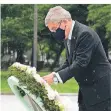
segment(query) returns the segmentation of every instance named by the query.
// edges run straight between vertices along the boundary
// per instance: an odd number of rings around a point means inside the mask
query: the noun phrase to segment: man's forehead
[[[50,22],[49,21],[48,26],[57,26],[59,24],[56,22]]]

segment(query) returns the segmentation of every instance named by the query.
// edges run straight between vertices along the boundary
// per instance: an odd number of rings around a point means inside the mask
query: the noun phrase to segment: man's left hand
[[[53,82],[54,72],[51,73],[47,75],[42,77],[48,84],[52,84],[54,81]]]

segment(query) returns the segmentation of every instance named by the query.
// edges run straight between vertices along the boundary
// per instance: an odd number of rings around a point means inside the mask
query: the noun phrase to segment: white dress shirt
[[[68,37],[68,40],[71,40],[72,34],[72,33],[75,23],[74,19],[72,22],[72,26]],[[60,78],[59,73],[55,72],[54,74],[55,74],[57,78],[60,83],[63,83],[62,79]],[[68,41],[67,44],[67,45],[70,45]],[[70,53],[70,49],[68,48],[69,53]],[[69,47],[70,46],[68,46],[68,47]]]

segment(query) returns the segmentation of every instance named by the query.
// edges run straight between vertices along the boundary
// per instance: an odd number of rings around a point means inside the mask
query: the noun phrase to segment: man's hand
[[[54,74],[54,72],[51,73],[45,76],[43,76],[43,78],[48,84],[52,84],[54,82],[53,80]]]

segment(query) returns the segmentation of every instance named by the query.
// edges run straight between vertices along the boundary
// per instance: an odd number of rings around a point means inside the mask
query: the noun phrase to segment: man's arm
[[[95,44],[94,39],[90,33],[86,32],[82,33],[79,40],[77,49],[76,54],[76,58],[73,62],[72,65],[69,66],[64,69],[63,69],[59,71],[58,72],[59,75],[63,82],[63,83],[67,81],[69,79],[77,75],[82,73],[87,66],[90,61],[93,50],[95,46]]]
[[[64,64],[57,70],[56,71],[49,74],[43,77],[43,79],[49,83],[50,84],[55,83],[56,85],[59,81],[59,83],[63,83],[63,82],[61,78],[58,73],[58,71],[62,70],[63,69],[64,69],[69,66],[68,60],[66,55],[66,60]]]
[[[62,79],[61,78],[58,73],[58,71],[62,70],[63,69],[64,69],[69,66],[67,55],[66,53],[66,60],[63,65],[56,70],[55,71],[54,73],[53,71],[54,77],[55,80],[57,80],[53,82],[56,84],[59,82],[59,83],[63,83]]]
[[[56,70],[54,71],[57,72],[69,66],[68,60],[66,56],[66,60],[63,65]]]
[[[54,81],[55,84],[59,82],[59,83],[63,83],[62,79],[61,78],[58,73],[58,71],[62,70],[63,69],[64,69],[69,66],[68,59],[67,58],[67,54],[66,56],[66,60],[63,65],[56,70],[54,71],[56,72],[53,72],[55,76],[54,75],[54,79],[57,81]]]

